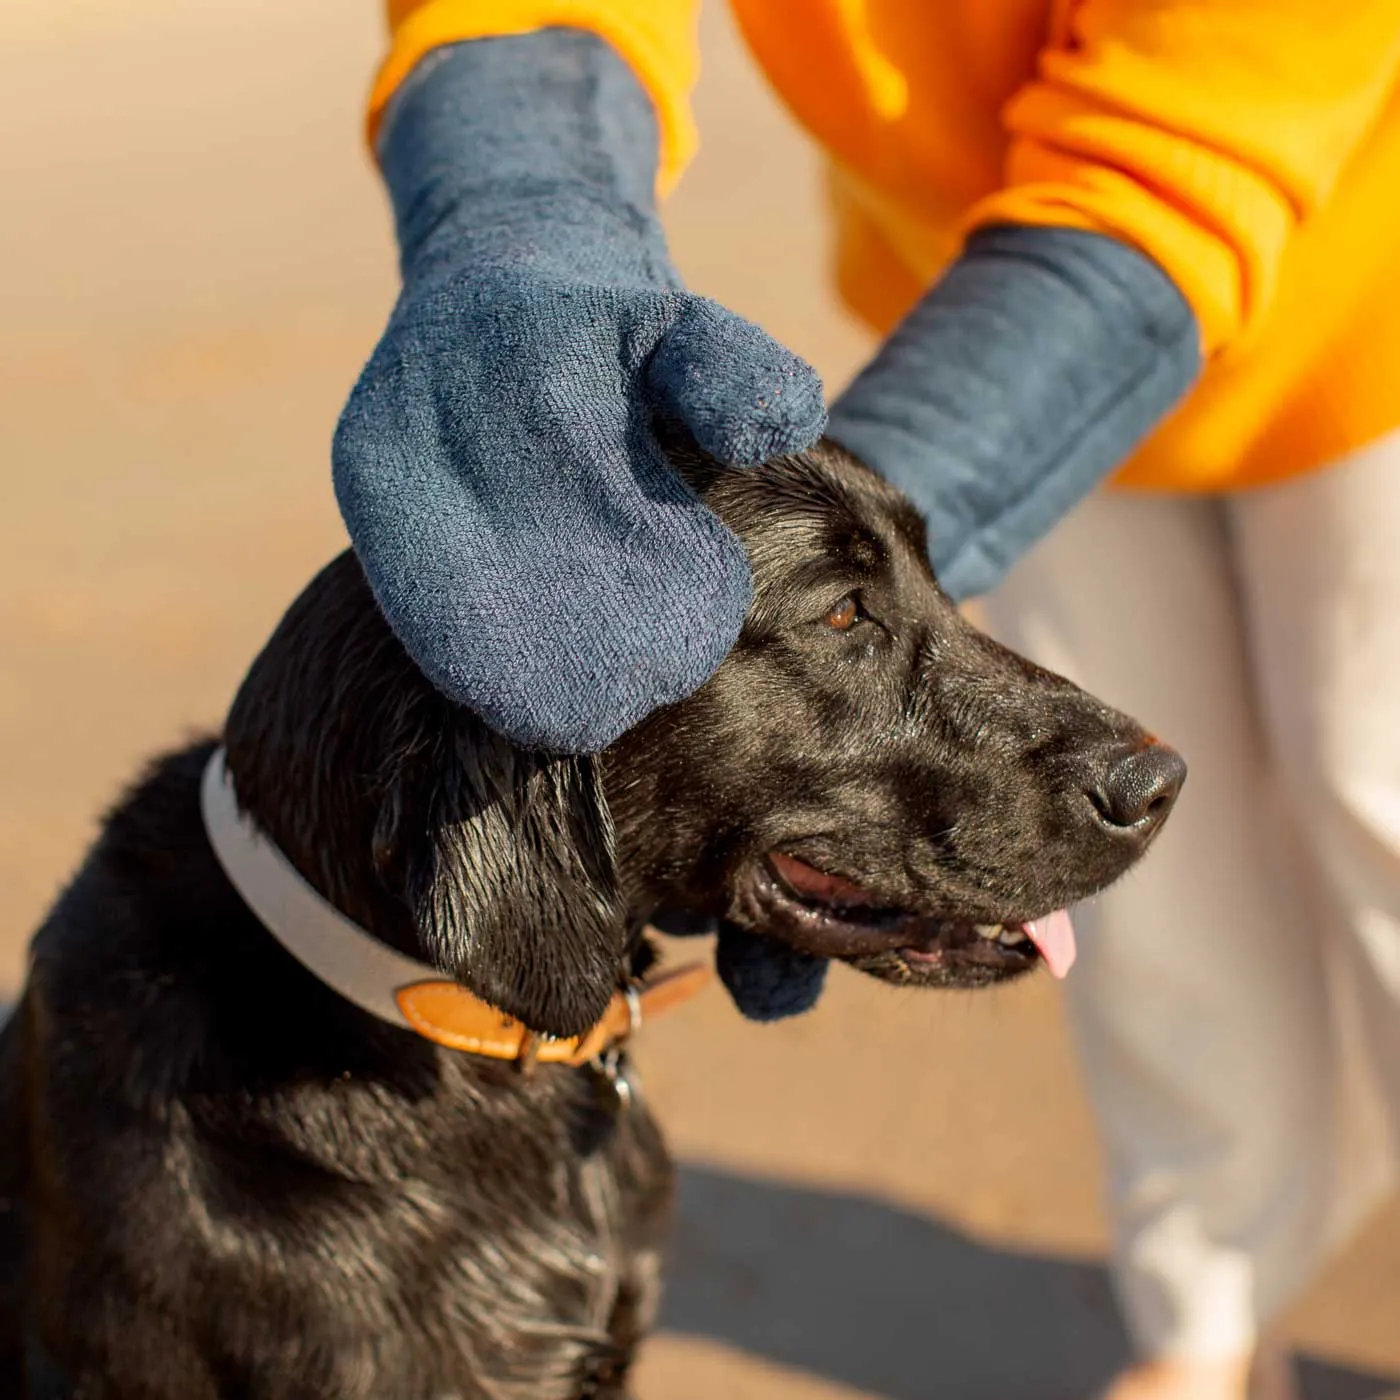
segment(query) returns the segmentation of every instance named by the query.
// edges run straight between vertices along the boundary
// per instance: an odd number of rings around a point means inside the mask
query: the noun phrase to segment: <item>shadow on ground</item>
[[[991,1247],[925,1217],[871,1198],[763,1181],[691,1164],[682,1168],[680,1208],[662,1322],[667,1331],[706,1338],[887,1400],[925,1400],[934,1395],[964,1400],[1088,1400],[1127,1354],[1105,1270],[1097,1265]],[[1305,1357],[1302,1363],[1306,1400],[1372,1400],[1400,1384],[1400,1379],[1367,1375]]]

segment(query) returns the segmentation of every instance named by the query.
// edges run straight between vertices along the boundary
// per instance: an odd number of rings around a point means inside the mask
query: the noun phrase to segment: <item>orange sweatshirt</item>
[[[1119,473],[1121,485],[1188,491],[1235,489],[1318,467],[1400,424],[1400,0],[865,0],[731,0],[747,40],[779,94],[828,154],[838,239],[837,282],[846,301],[878,331],[887,331],[955,255],[968,229],[994,222],[1046,223],[1103,231],[1132,243],[1158,261],[1194,307],[1208,364],[1200,384]],[[688,95],[697,75],[696,0],[388,0],[392,42],[370,100],[371,130],[398,84],[423,54],[443,42],[561,25],[590,29],[613,43],[652,94],[662,124],[662,187],[674,183],[696,146]]]

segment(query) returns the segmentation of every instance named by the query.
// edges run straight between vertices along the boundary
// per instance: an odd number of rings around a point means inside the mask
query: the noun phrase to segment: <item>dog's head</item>
[[[680,461],[707,502],[746,543],[757,593],[739,642],[711,682],[689,700],[652,716],[603,757],[611,806],[633,903],[659,890],[687,907],[899,982],[968,986],[1000,980],[1036,965],[1045,918],[1112,882],[1144,852],[1172,806],[1186,771],[1180,758],[1126,717],[999,645],[969,624],[938,586],[928,565],[923,524],[907,499],[837,448],[828,448],[748,474],[716,472],[700,461]]]
[[[1185,766],[1129,719],[1001,647],[968,624],[936,584],[927,564],[922,525],[908,501],[837,448],[829,445],[748,473],[727,473],[682,452],[676,461],[705,501],[744,540],[754,569],[755,599],[739,641],[714,677],[689,699],[658,711],[595,760],[521,753],[429,687],[385,626],[353,557],[345,554],[310,584],[256,662],[231,712],[225,741],[241,801],[308,878],[352,918],[433,964],[539,1031],[569,1036],[595,1021],[616,987],[629,947],[649,918],[683,909],[898,982],[973,987],[1019,974],[1041,960],[1045,917],[1115,880],[1144,852],[1172,806]]]

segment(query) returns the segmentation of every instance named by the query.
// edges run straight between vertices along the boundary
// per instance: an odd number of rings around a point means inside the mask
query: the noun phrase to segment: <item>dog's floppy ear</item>
[[[560,1036],[577,1035],[600,1018],[617,987],[629,929],[616,875],[613,829],[593,759],[539,754],[519,750],[464,712],[457,711],[449,732],[416,756],[388,787],[374,844],[380,852],[397,851],[401,894],[410,907],[424,955],[479,996],[540,1032]]]
[[[393,946],[424,959],[539,1033],[576,1035],[597,1021],[618,986],[629,929],[615,869],[613,831],[593,759],[527,753],[516,748],[433,688],[412,663],[380,614],[354,556],[347,551],[323,570],[293,604],[248,673],[227,719],[225,742],[240,802],[308,880],[345,914]]]

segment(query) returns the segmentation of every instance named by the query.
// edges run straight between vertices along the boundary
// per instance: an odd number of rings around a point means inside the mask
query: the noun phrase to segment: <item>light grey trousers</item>
[[[1076,915],[1082,954],[1066,985],[1067,1003],[1108,1157],[1117,1285],[1132,1332],[1146,1356],[1213,1356],[1249,1348],[1261,1327],[1305,1285],[1329,1248],[1385,1187],[1400,1104],[1400,433],[1315,474],[1223,500],[1101,493],[1087,501],[1020,565],[987,607],[991,629],[1005,641],[1131,713],[1187,757],[1190,777],[1164,833],[1141,867]]]

